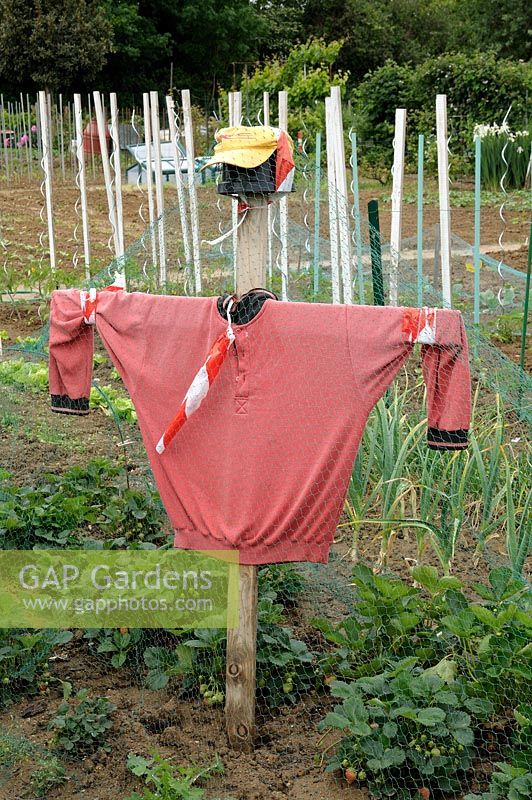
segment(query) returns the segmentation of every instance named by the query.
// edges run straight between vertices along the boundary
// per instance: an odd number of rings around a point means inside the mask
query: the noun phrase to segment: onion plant
[[[420,382],[413,386],[393,389],[377,404],[368,421],[355,464],[345,506],[346,521],[340,526],[352,530],[351,558],[355,561],[360,558],[359,536],[362,525],[376,525],[380,530],[381,544],[375,570],[385,569],[395,534],[400,528],[415,531],[416,548],[412,561],[420,564],[429,543],[447,575],[451,572],[459,539],[466,532],[477,541],[475,557],[480,558],[489,542],[496,537],[504,542],[512,568],[516,575],[522,574],[530,550],[532,537],[530,471],[530,453],[522,454],[520,468],[511,467],[512,451],[505,428],[503,408],[498,395],[494,403],[480,404],[478,389],[473,401],[473,422],[469,448],[464,451],[433,451],[426,448],[425,437],[426,420],[411,412],[413,394],[421,394]]]

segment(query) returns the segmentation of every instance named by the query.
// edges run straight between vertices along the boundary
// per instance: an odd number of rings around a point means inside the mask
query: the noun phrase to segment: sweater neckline
[[[266,307],[269,305],[269,301],[275,298],[270,296],[265,299],[256,315],[250,320],[244,323],[238,324],[232,321],[233,328],[237,330],[242,330],[248,328],[262,318],[265,312]],[[220,313],[219,304],[220,297],[215,297],[213,300],[215,308],[215,312],[217,319],[223,326],[227,327],[227,319]],[[257,292],[260,292],[264,290],[258,289]]]

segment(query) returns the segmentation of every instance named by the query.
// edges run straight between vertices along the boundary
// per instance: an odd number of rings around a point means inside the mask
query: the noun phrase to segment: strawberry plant
[[[271,708],[287,702],[296,702],[298,695],[308,690],[316,681],[315,661],[317,656],[309,650],[304,642],[295,638],[290,628],[282,626],[282,606],[275,602],[276,594],[271,591],[259,598],[258,609],[257,651],[257,697]],[[180,678],[180,694],[187,695],[200,694],[208,705],[221,704],[225,698],[226,631],[217,629],[197,629],[192,632],[171,631],[179,639],[173,649],[162,647],[148,647],[144,652],[144,662],[149,669],[146,680],[148,688],[157,689],[165,687],[172,678]]]
[[[496,770],[492,773],[489,790],[480,794],[467,794],[463,800],[528,800],[532,794],[532,771],[505,763],[498,762],[495,764]]]
[[[94,459],[82,467],[75,466],[61,474],[45,474],[37,486],[4,485],[0,499],[0,548],[5,549],[32,549],[36,544],[60,547],[81,545],[80,535],[88,530],[96,534],[113,534],[124,537],[125,541],[153,542],[164,538],[163,526],[166,518],[158,494],[147,487],[143,492],[123,484],[123,469],[104,459]]]
[[[110,745],[106,738],[107,732],[112,726],[112,714],[116,707],[106,697],[89,697],[89,689],[80,689],[76,694],[72,695],[72,685],[68,682],[63,682],[63,700],[55,712],[49,724],[50,728],[56,729],[55,745],[59,750],[72,754],[89,753],[99,748],[110,751]]]
[[[350,683],[336,681],[331,684],[332,695],[341,700],[320,724],[320,729],[337,729],[344,733],[337,751],[328,764],[328,771],[349,770],[349,777],[367,785],[374,797],[410,798],[423,787],[451,792],[459,789],[471,764],[474,752],[473,708],[477,718],[481,709],[485,718],[491,710],[489,704],[482,705],[477,698],[468,696],[464,681],[447,682],[434,671],[415,668],[413,659],[406,659],[387,671],[375,676],[360,678]]]
[[[34,694],[47,689],[49,674],[48,661],[54,647],[72,640],[72,632],[46,629],[40,630],[0,629],[0,707],[12,701],[21,694]]]
[[[89,629],[84,633],[84,638],[89,639],[95,646],[96,653],[105,653],[110,655],[110,663],[116,669],[122,667],[128,660],[130,661],[137,655],[143,639],[143,633],[142,629],[114,629],[97,628],[93,629]]]

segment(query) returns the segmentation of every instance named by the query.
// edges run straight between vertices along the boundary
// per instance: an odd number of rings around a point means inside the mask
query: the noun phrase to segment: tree
[[[263,92],[268,91],[271,97],[271,121],[273,125],[277,112],[277,99],[279,90],[288,90],[290,97],[288,126],[293,135],[299,128],[306,128],[307,138],[312,139],[315,131],[324,129],[324,107],[323,100],[330,92],[331,85],[339,85],[344,92],[348,74],[334,69],[342,43],[338,42],[325,43],[318,39],[312,39],[293,48],[285,60],[271,59],[253,73],[246,85],[242,87],[249,105],[248,116],[255,120],[263,103]]]
[[[528,61],[532,58],[532,19],[529,0],[468,0],[467,3],[457,3],[456,20],[456,45],[464,50],[472,47],[479,50],[493,50],[501,58]]]
[[[194,0],[184,0],[180,14],[180,23],[174,42],[174,52],[184,84],[194,79],[195,87],[214,92],[218,85],[227,85],[233,73],[240,76],[245,64],[253,65],[257,59],[261,45],[267,35],[267,27],[255,5],[247,0],[202,0],[201,4]]]
[[[178,24],[177,4],[169,0],[160,2],[140,3],[136,0],[101,0],[102,7],[113,31],[113,46],[100,80],[103,89],[122,93],[122,102],[127,99],[124,95],[140,94],[151,89],[167,90],[170,83],[170,65],[172,61],[172,33]]]
[[[12,0],[0,0],[0,80],[5,86],[15,90],[43,88],[54,91],[64,91],[85,86],[101,71],[111,46],[112,29],[96,0],[27,0],[23,3]]]

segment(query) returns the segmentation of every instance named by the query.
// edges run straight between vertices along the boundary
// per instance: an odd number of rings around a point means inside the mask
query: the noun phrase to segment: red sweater
[[[423,372],[427,390],[429,447],[458,449],[466,446],[470,415],[470,379],[466,337],[460,313],[453,310],[421,311],[396,307],[350,306],[266,301],[257,315],[245,325],[233,325],[236,339],[205,399],[160,456],[155,449],[213,343],[228,327],[218,310],[216,298],[193,298],[103,291],[98,293],[95,316],[97,330],[136,407],[140,429],[160,494],[175,531],[175,547],[203,550],[238,549],[241,564],[293,561],[325,562],[344,503],[356,453],[370,411],[395,378],[413,348],[413,341],[430,342],[421,346]],[[79,291],[67,290],[53,293],[50,328],[50,388],[53,410],[65,413],[87,413],[92,371],[93,330],[83,319]]]

